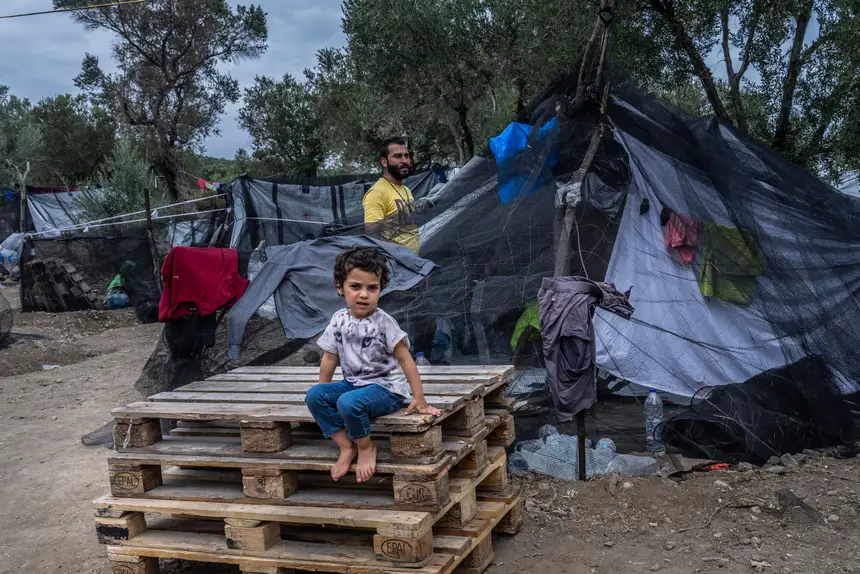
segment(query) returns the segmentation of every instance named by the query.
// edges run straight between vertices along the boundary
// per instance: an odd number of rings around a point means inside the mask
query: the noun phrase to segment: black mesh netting
[[[600,309],[595,318],[597,362],[611,389],[628,396],[652,387],[692,409],[665,426],[667,442],[687,453],[726,460],[761,460],[775,453],[849,440],[855,435],[848,396],[860,390],[860,362],[856,361],[860,332],[860,205],[764,146],[712,118],[692,118],[666,108],[620,81],[613,80],[605,130],[583,185],[571,185],[571,178],[582,162],[599,114],[596,102],[570,106],[575,87],[568,76],[556,83],[519,118],[534,127],[524,146],[505,158],[475,158],[445,186],[434,188],[419,201],[421,255],[440,266],[427,283],[407,293],[383,298],[380,305],[399,319],[418,350],[430,354],[432,363],[482,364],[516,362],[531,374],[516,381],[512,392],[521,405],[539,410],[547,393],[536,321],[528,319],[542,278],[553,275],[557,245],[556,197],[573,206],[575,227],[570,237],[570,274],[614,282],[620,291],[630,290],[635,313],[627,320]],[[244,336],[243,363],[314,364],[311,343],[285,341],[277,322],[256,318]],[[221,325],[216,329],[215,345],[194,359],[194,378],[229,368]],[[305,236],[289,231],[289,202],[273,205],[280,221],[255,220],[256,237]],[[145,388],[162,388],[188,381],[164,382],[165,373],[176,370],[163,344],[141,381],[162,381]],[[634,403],[627,416],[641,429],[642,408]],[[240,228],[232,242],[253,247]],[[332,207],[321,198],[303,200],[324,210]],[[534,419],[535,425],[553,421],[551,411]],[[536,327],[518,339],[522,325]]]
[[[131,305],[135,307],[139,318],[145,322],[157,321],[157,307],[160,291],[156,278],[156,266],[153,261],[154,253],[166,254],[168,248],[157,240],[152,242],[148,239],[146,229],[141,227],[125,227],[116,229],[106,228],[102,233],[89,233],[57,238],[27,238],[22,251],[21,268],[22,310],[60,312],[102,307],[108,286],[117,275],[121,275]],[[156,227],[155,238],[165,236],[166,228]]]
[[[0,293],[0,348],[4,347],[8,344],[12,329],[14,320],[14,314],[10,303],[6,299],[2,293]]]

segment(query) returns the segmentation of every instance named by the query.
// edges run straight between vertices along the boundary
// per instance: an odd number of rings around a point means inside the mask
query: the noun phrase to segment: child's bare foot
[[[376,471],[376,462],[377,450],[374,442],[369,442],[369,446],[363,447],[359,444],[358,453],[358,460],[356,472],[357,482],[361,483],[370,479]]]
[[[331,470],[331,477],[336,481],[347,474],[351,463],[355,455],[355,447],[351,444],[347,447],[340,447],[340,455],[337,461]]]

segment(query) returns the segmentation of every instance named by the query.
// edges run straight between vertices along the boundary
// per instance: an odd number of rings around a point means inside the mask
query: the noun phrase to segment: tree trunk
[[[457,109],[458,118],[462,140],[462,146],[465,162],[460,166],[464,165],[474,157],[475,153],[475,149],[474,138],[470,127],[468,123],[468,108],[462,104]]]
[[[772,145],[775,149],[783,151],[786,147],[790,123],[790,118],[797,82],[803,63],[801,53],[803,42],[813,9],[813,0],[808,0],[802,11],[796,18],[796,29],[792,47],[790,53],[789,63],[784,82],[779,116]]]
[[[732,102],[733,114],[738,128],[745,133],[749,133],[749,127],[743,106],[740,90],[741,73],[735,73],[732,61],[729,38],[729,12],[728,5],[724,4],[720,13],[722,29],[722,44],[727,74],[729,89]]]
[[[699,77],[715,115],[723,120],[730,123],[731,119],[720,98],[710,70],[683,25],[678,19],[671,3],[665,4],[660,0],[651,0],[651,8],[663,16],[673,33],[676,41],[687,54],[695,73]]]
[[[185,201],[191,199],[192,195],[191,191],[188,187],[182,174],[182,169],[184,165],[180,151],[175,148],[172,148],[165,152],[163,157],[154,162],[154,168],[157,173],[163,177],[171,198],[174,201]]]

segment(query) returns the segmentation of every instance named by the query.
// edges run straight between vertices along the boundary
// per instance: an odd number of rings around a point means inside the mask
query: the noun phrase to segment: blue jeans
[[[306,394],[305,403],[327,439],[345,428],[350,439],[356,440],[369,436],[371,430],[370,419],[392,413],[402,408],[404,399],[377,384],[357,386],[345,380],[340,382],[322,383],[312,386]]]

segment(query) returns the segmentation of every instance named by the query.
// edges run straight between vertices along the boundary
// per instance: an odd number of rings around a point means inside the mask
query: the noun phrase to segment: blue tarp
[[[499,177],[499,197],[502,204],[506,204],[518,198],[527,197],[542,187],[551,176],[552,169],[557,163],[557,147],[554,143],[547,159],[543,164],[541,174],[530,189],[523,189],[530,176],[529,170],[521,170],[520,159],[521,153],[531,145],[538,150],[546,143],[547,139],[557,131],[557,119],[554,118],[538,129],[536,136],[532,137],[535,128],[531,125],[513,122],[502,133],[495,137],[490,139],[490,147],[496,159]]]

